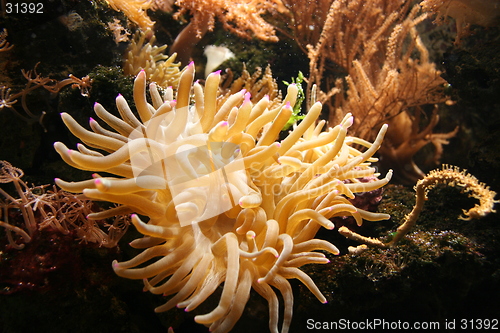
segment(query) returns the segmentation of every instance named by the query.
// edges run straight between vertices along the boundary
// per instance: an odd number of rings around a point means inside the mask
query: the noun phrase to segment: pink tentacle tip
[[[188,67],[194,67],[194,61],[191,61],[188,65]]]
[[[346,122],[345,127],[348,128],[353,125],[354,121],[354,117],[352,116],[350,117],[346,120]]]
[[[102,182],[101,178],[98,178],[94,179],[94,184],[97,185],[101,185],[102,183]]]
[[[245,102],[249,102],[251,97],[251,93],[250,92],[246,92],[244,96]]]
[[[221,70],[216,70],[218,71],[213,72],[213,74],[218,75],[222,74],[221,73]]]
[[[288,100],[285,106],[285,107],[290,108],[291,108],[291,105],[289,101]]]
[[[93,117],[89,117],[89,122],[95,122],[95,119]]]

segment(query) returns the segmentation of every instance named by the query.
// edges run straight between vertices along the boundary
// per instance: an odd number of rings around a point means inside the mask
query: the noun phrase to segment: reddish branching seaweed
[[[60,190],[55,185],[29,186],[21,179],[24,173],[21,169],[14,167],[7,161],[0,161],[0,183],[6,184],[10,183],[14,185],[16,195],[12,195],[0,187],[0,194],[4,197],[0,201],[0,227],[4,227],[8,241],[8,246],[17,249],[23,249],[26,243],[31,242],[36,232],[46,230],[57,231],[65,235],[74,232],[75,237],[85,243],[90,242],[107,247],[114,247],[126,231],[129,224],[128,217],[124,215],[118,215],[111,221],[104,219],[92,219],[87,216],[101,209],[96,204],[83,196]]]

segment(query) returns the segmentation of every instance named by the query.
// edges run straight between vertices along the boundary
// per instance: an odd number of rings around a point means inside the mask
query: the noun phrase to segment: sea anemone
[[[210,312],[195,317],[195,321],[210,327],[213,332],[228,332],[242,315],[252,288],[268,301],[269,307],[269,327],[272,332],[278,332],[279,304],[276,290],[282,294],[284,307],[282,332],[287,332],[291,324],[293,305],[293,293],[288,279],[297,278],[324,304],[326,300],[312,279],[299,268],[310,263],[325,264],[330,262],[320,250],[338,254],[338,249],[328,241],[313,238],[320,227],[332,230],[335,226],[329,219],[336,216],[353,216],[359,225],[363,219],[373,221],[389,218],[387,214],[373,213],[356,208],[347,198],[354,198],[354,193],[365,192],[380,188],[391,179],[392,170],[384,178],[370,182],[359,182],[360,178],[378,176],[371,162],[376,161],[372,156],[380,146],[387,127],[383,125],[373,144],[361,139],[347,136],[347,130],[353,122],[352,116],[347,114],[340,124],[323,132],[325,121],[317,121],[323,106],[318,102],[312,106],[303,120],[281,141],[276,141],[292,113],[298,90],[294,83],[288,86],[287,94],[279,107],[271,108],[267,97],[251,102],[249,93],[243,90],[232,95],[222,103],[218,101],[220,73],[216,71],[208,76],[204,87],[197,82],[193,84],[194,66],[191,62],[182,73],[174,100],[172,90],[167,89],[162,98],[154,83],[149,87],[150,103],[146,96],[146,76],[144,70],[137,75],[134,86],[134,98],[138,117],[132,112],[123,96],[119,95],[115,102],[122,118],[114,116],[96,102],[94,109],[97,115],[115,131],[105,129],[94,120],[90,120],[91,132],[78,124],[70,115],[63,113],[62,119],[73,134],[83,141],[75,152],[59,142],[53,146],[69,165],[85,170],[101,171],[119,176],[113,177],[94,175],[94,179],[78,182],[67,182],[57,179],[57,184],[67,191],[82,192],[86,197],[121,204],[118,208],[90,215],[94,219],[125,212],[134,212],[132,222],[143,237],[132,242],[131,246],[145,250],[126,262],[113,262],[113,268],[120,277],[144,280],[145,289],[153,293],[171,296],[165,304],[156,308],[157,312],[166,311],[176,306],[190,312],[207,299],[219,286],[223,286],[218,306]]]

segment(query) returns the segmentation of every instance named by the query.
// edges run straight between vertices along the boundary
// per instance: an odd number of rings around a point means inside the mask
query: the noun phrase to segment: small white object
[[[225,61],[235,56],[226,46],[222,46],[209,45],[205,47],[204,54],[207,58],[207,61],[205,69],[205,78]]]

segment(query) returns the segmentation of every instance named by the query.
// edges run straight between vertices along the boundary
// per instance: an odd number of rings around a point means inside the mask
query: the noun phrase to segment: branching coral
[[[270,11],[276,10],[283,11],[284,8],[280,1],[272,0],[261,1],[249,0],[228,1],[220,0],[198,1],[200,0],[177,0],[176,5],[180,7],[180,11],[175,15],[180,16],[186,13],[190,13],[193,17],[193,24],[200,35],[204,29],[213,30],[216,16],[220,20],[224,28],[244,38],[251,38],[254,36],[263,40],[276,41],[274,27],[265,21],[262,16]],[[207,20],[203,17],[207,16]]]
[[[183,45],[194,43],[189,48],[196,44],[207,31],[211,31],[214,27],[216,17],[221,22],[224,28],[241,37],[246,38],[256,37],[263,40],[273,41],[277,40],[274,27],[261,17],[270,12],[286,10],[280,0],[267,0],[263,1],[247,0],[230,1],[220,0],[176,0],[175,4],[179,10],[175,14],[175,18],[180,18],[187,14],[192,16],[191,21],[173,46],[176,51],[181,50]],[[154,22],[147,16],[146,9],[172,11],[173,0],[106,0],[114,10],[123,12],[130,20],[138,25],[144,31],[152,29]]]
[[[177,0],[176,4],[180,9],[175,13],[174,17],[178,18],[182,17],[186,14],[190,14],[192,17],[189,23],[176,38],[172,46],[172,52],[177,52],[183,65],[187,63],[194,47],[208,31],[213,31],[216,17],[222,24],[223,28],[243,38],[250,39],[254,37],[267,41],[277,41],[274,26],[265,21],[262,16],[270,13],[286,11],[280,0],[267,0],[263,1],[247,0],[228,1],[224,0]]]
[[[37,63],[34,69],[28,71],[22,70],[22,73],[28,82],[23,90],[13,94],[11,89],[6,86],[0,86],[0,109],[7,108],[13,110],[16,115],[27,122],[39,122],[43,127],[43,119],[45,115],[45,110],[39,115],[34,114],[28,109],[26,97],[32,91],[39,88],[43,88],[52,93],[57,93],[65,86],[70,85],[73,89],[78,88],[80,89],[82,96],[88,96],[91,88],[92,80],[87,76],[80,79],[71,74],[70,73],[68,78],[60,81],[55,80],[48,77],[44,77],[37,72],[37,67],[39,63]],[[21,105],[25,113],[26,114],[21,114],[15,109],[14,104],[18,102],[18,98],[21,98]]]
[[[274,290],[281,292],[284,304],[283,332],[287,332],[292,319],[293,295],[288,279],[297,278],[322,302],[327,301],[311,278],[299,268],[308,263],[329,263],[324,254],[314,250],[322,250],[338,254],[337,248],[327,241],[313,238],[319,228],[334,229],[334,224],[327,219],[337,216],[353,216],[360,225],[363,219],[374,221],[389,218],[387,214],[372,213],[355,207],[346,199],[354,197],[354,193],[365,192],[381,187],[391,179],[392,171],[382,179],[371,182],[359,182],[358,178],[378,175],[370,163],[377,160],[372,156],[381,145],[387,126],[382,127],[373,144],[346,134],[354,119],[348,114],[336,127],[322,131],[325,121],[316,122],[322,109],[321,103],[315,103],[301,122],[280,142],[275,141],[291,115],[298,89],[294,84],[289,85],[286,97],[278,107],[271,107],[267,97],[252,103],[246,90],[234,93],[221,104],[217,100],[220,75],[217,71],[208,76],[204,87],[197,82],[193,86],[194,66],[191,62],[181,76],[175,99],[168,89],[162,99],[154,84],[150,86],[150,103],[146,96],[146,73],[140,71],[134,83],[134,99],[139,118],[135,116],[122,95],[115,100],[122,119],[109,114],[99,103],[94,106],[95,114],[117,132],[106,130],[91,119],[91,132],[78,124],[70,115],[63,113],[62,118],[70,131],[85,143],[74,150],[57,141],[54,148],[69,165],[86,170],[106,171],[118,177],[100,177],[80,182],[65,182],[57,179],[57,184],[68,191],[81,192],[88,198],[113,202],[150,218],[146,223],[137,215],[132,215],[132,223],[145,236],[130,243],[133,247],[145,249],[141,254],[125,262],[114,262],[113,267],[118,275],[133,279],[143,279],[147,291],[172,297],[155,311],[166,311],[176,306],[191,311],[203,302],[223,283],[219,304],[212,312],[194,317],[196,322],[209,326],[212,332],[228,332],[242,315],[251,287],[269,302],[269,327],[272,332],[278,332],[279,302]]]
[[[419,12],[420,6],[412,6],[412,2],[407,0],[376,0],[368,2],[357,0],[324,0],[316,2],[306,8],[298,2],[284,0],[293,18],[300,26],[294,26],[294,37],[308,52],[310,67],[307,93],[314,92],[308,100],[309,104],[317,100],[329,105],[329,121],[334,124],[341,120],[347,112],[353,114],[356,120],[352,127],[353,135],[369,140],[373,139],[382,124],[389,123],[390,129],[379,155],[394,169],[399,181],[411,185],[424,175],[412,160],[416,152],[431,141],[436,147],[436,161],[443,146],[456,132],[435,135],[431,132],[437,123],[438,115],[434,114],[425,129],[421,128],[420,105],[444,102],[447,97],[443,94],[445,81],[430,58],[427,50],[420,38],[417,27],[428,16]],[[336,79],[332,74],[333,63],[347,73],[344,79]],[[308,16],[311,12],[318,15]]]
[[[8,33],[6,29],[2,29],[2,30],[0,33],[0,52],[5,52],[10,50],[15,46],[10,44],[7,40]]]
[[[108,22],[108,27],[109,29],[113,34],[115,42],[117,45],[121,42],[128,42],[130,33],[127,29],[123,27],[118,19],[114,19],[113,22]]]
[[[125,215],[116,216],[111,225],[107,225],[108,229],[107,233],[100,228],[103,221],[88,220],[87,215],[93,212],[93,203],[89,200],[70,193],[59,190],[54,186],[52,190],[47,190],[48,185],[40,186],[29,186],[21,179],[24,174],[22,170],[12,166],[8,161],[0,161],[0,184],[13,183],[18,199],[0,187],[0,194],[5,199],[0,201],[0,227],[5,228],[9,245],[14,248],[19,249],[24,248],[25,244],[31,242],[36,232],[46,229],[56,230],[64,234],[75,233],[76,238],[84,242],[91,242],[107,247],[114,247],[128,228],[129,222]],[[21,211],[22,222],[16,220],[11,213],[16,210]]]

